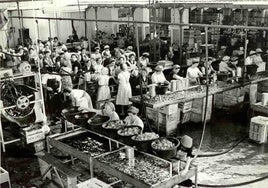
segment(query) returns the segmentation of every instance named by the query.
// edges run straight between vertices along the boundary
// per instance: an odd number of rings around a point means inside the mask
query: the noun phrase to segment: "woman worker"
[[[166,79],[164,74],[163,73],[163,69],[164,69],[162,65],[157,65],[155,68],[155,72],[152,74],[151,79],[153,84],[169,84],[169,83]]]
[[[121,105],[122,106],[122,110],[121,112],[123,116],[124,114],[124,106],[127,106],[131,104],[129,100],[132,96],[132,92],[130,82],[129,84],[130,74],[128,71],[128,68],[126,64],[127,63],[124,63],[120,65],[122,71],[118,74],[118,83],[119,83],[117,95],[116,102],[117,105]]]
[[[143,133],[144,126],[143,122],[137,115],[139,111],[139,109],[133,106],[130,106],[128,110],[128,115],[124,120],[125,124],[128,125],[135,125],[140,127]]]
[[[189,80],[189,84],[193,86],[194,85],[198,84],[199,82],[199,77],[202,77],[203,75],[201,71],[199,70],[198,66],[199,62],[197,58],[194,58],[191,66],[187,69],[186,78],[190,79]]]

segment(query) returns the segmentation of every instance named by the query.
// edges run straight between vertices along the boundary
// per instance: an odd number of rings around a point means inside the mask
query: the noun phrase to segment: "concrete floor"
[[[202,184],[217,185],[222,185],[235,184],[252,180],[268,175],[268,143],[260,145],[253,142],[248,139],[245,139],[232,150],[226,154],[213,157],[199,157],[195,162],[198,166],[199,171],[198,176],[198,183]],[[206,132],[201,150],[201,154],[210,154],[225,151],[240,139],[248,135],[248,124],[247,119],[243,110],[231,111],[221,111],[217,110],[211,123],[207,124]],[[9,171],[13,188],[24,187],[30,187],[34,186],[39,187],[57,187],[56,183],[45,181],[47,182],[41,182],[38,163],[34,153],[33,146],[29,145],[23,146],[19,144],[12,144],[7,146],[7,152],[1,154],[1,166]],[[180,126],[178,130],[178,137],[186,134],[194,138],[194,145],[197,149],[202,129],[202,125],[193,123]],[[236,187],[245,188],[268,188],[268,179],[256,183]]]

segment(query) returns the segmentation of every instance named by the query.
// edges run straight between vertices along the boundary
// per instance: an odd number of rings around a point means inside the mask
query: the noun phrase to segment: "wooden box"
[[[96,178],[91,178],[93,179],[90,179],[84,182],[80,183],[76,185],[76,188],[113,188],[110,185],[105,183],[106,182],[101,181]]]
[[[42,128],[43,127],[39,125],[35,125],[37,126],[23,128],[22,131],[23,140],[25,140],[27,144],[33,143],[41,140],[45,139],[45,134]]]
[[[259,143],[265,143],[267,140],[268,122],[268,117],[261,116],[258,116],[251,118],[249,134],[249,138]]]

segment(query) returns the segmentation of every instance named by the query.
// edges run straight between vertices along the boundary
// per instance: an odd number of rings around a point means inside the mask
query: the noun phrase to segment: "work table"
[[[149,99],[144,98],[144,102],[147,107],[154,108],[160,108],[164,106],[177,103],[190,101],[194,99],[202,98],[206,96],[206,87],[201,85],[191,89],[180,91],[171,92],[164,95],[158,95],[153,98]],[[222,93],[222,92],[245,86],[258,83],[259,82],[263,81],[268,80],[268,72],[266,71],[267,72],[262,72],[258,74],[249,80],[245,81],[245,83],[244,84],[240,83],[230,83],[219,81],[217,81],[215,85],[211,85],[209,88],[209,95],[213,95],[217,93]],[[134,96],[129,100],[132,102],[136,103],[140,103],[141,101],[141,97],[139,96]]]

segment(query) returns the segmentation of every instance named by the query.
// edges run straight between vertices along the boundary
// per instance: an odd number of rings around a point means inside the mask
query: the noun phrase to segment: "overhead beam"
[[[242,26],[236,25],[232,26],[228,25],[218,25],[200,24],[193,24],[177,23],[161,22],[157,22],[139,21],[130,21],[130,23],[136,24],[134,23],[141,24],[150,24],[169,25],[185,26],[194,27],[199,27],[218,28],[224,28],[237,29],[241,29],[264,30],[268,30],[268,27],[247,26],[241,25]],[[105,22],[122,23],[126,23],[129,21],[117,20],[104,20],[88,19],[70,18],[63,18],[45,17],[36,17],[22,16],[24,17],[16,16],[12,16],[9,18],[14,18],[33,19],[43,19],[48,20],[46,19],[57,20],[66,20],[83,21],[96,22],[96,21],[101,22]]]

